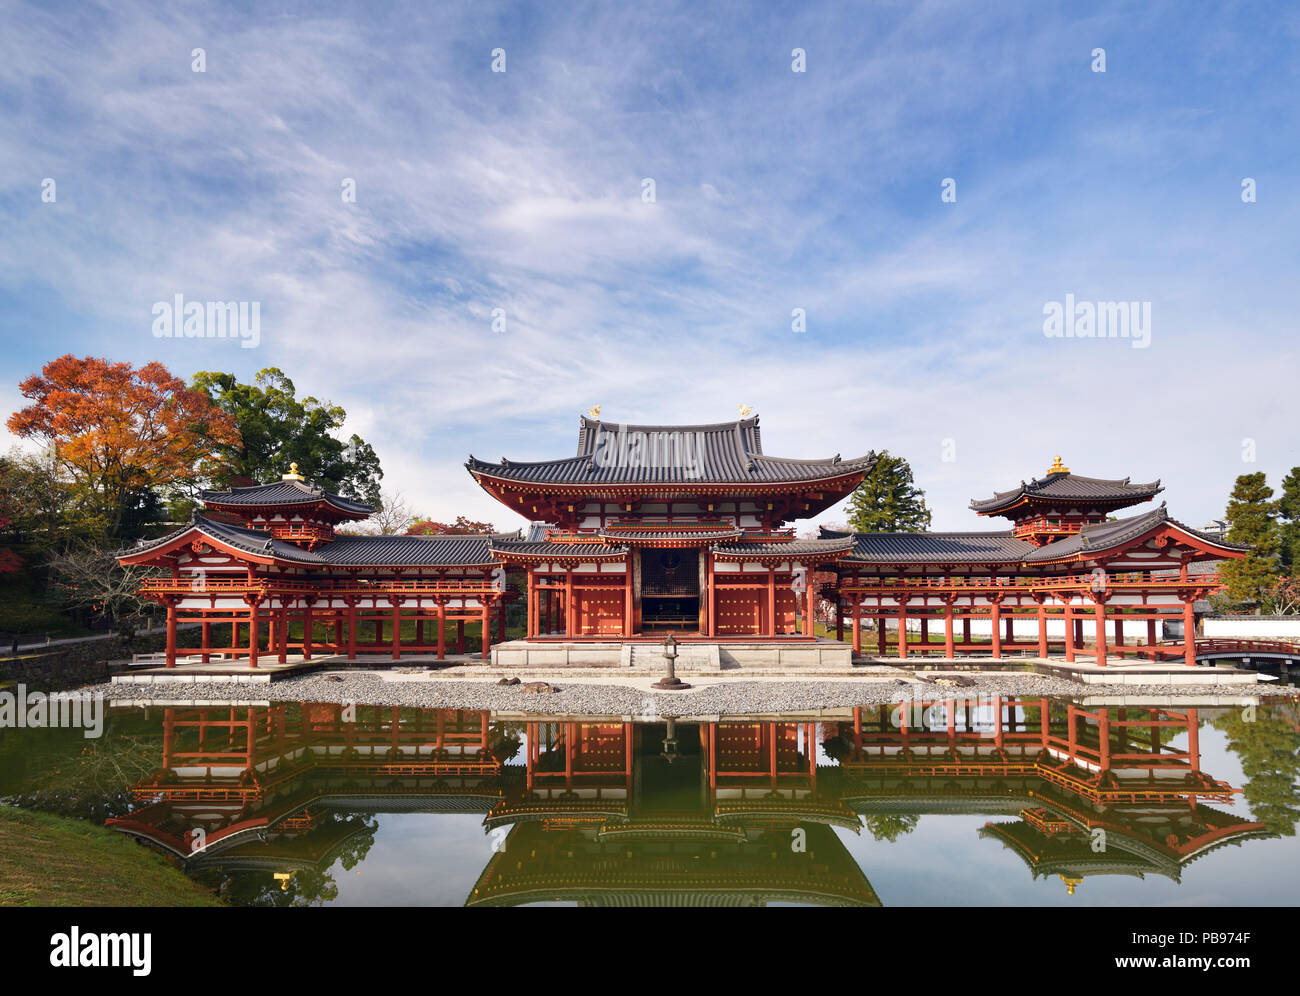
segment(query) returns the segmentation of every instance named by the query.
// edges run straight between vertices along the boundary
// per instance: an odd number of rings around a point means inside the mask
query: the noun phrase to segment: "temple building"
[[[203,493],[205,512],[179,530],[121,553],[120,562],[160,569],[141,590],[168,608],[167,666],[175,665],[177,621],[201,623],[200,664],[217,654],[310,661],[314,655],[445,655],[466,652],[466,624],[477,626],[478,652],[501,663],[634,663],[637,644],[657,644],[672,632],[686,645],[743,660],[777,657],[781,663],[844,664],[863,655],[863,624],[874,627],[877,654],[1063,654],[1067,664],[1085,652],[1098,666],[1120,654],[1195,661],[1193,605],[1221,587],[1211,565],[1244,549],[1176,521],[1163,507],[1116,519],[1115,513],[1156,498],[1161,484],[1076,476],[1057,459],[1044,476],[970,504],[978,515],[1007,519],[1009,528],[982,532],[858,533],[822,529],[816,537],[799,537],[795,523],[828,510],[853,492],[877,463],[873,452],[854,459],[777,457],[764,454],[758,417],[703,425],[630,425],[600,421],[595,410],[580,418],[575,455],[531,462],[467,460],[466,469],[486,492],[531,523],[526,533],[462,536],[350,535],[337,527],[369,517],[369,506],[314,488],[293,469],[279,482]],[[523,595],[522,638],[506,641],[507,603]],[[233,623],[231,646],[212,646],[212,623]],[[1181,623],[1182,643],[1171,644],[1157,628],[1161,622]],[[816,620],[833,612],[833,634],[817,635]]]

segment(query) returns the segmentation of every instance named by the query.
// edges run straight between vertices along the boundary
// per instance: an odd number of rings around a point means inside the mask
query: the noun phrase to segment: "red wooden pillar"
[[[777,634],[775,591],[775,567],[769,567],[768,572],[767,602],[768,624],[768,635],[774,638]]]
[[[1072,598],[1067,593],[1064,608],[1064,622],[1065,638],[1064,653],[1066,662],[1073,662],[1075,658],[1075,642],[1076,632],[1074,622],[1074,610]]]
[[[929,627],[928,606],[923,602],[922,614],[920,620],[920,639],[923,649],[928,648],[929,638]]]
[[[898,601],[898,641],[897,656],[901,659],[905,659],[907,655],[906,601],[901,595]]]
[[[439,599],[436,606],[437,612],[437,660],[445,660],[446,612],[445,600]]]
[[[993,596],[991,608],[992,657],[996,659],[1002,657],[1001,608],[1001,601],[1000,596]]]
[[[425,643],[424,634],[424,629],[423,606],[421,600],[417,598],[415,627],[414,640],[416,647],[423,647]]]
[[[1147,632],[1148,656],[1150,660],[1155,661],[1157,658],[1157,651],[1154,649],[1157,642],[1156,628],[1157,624],[1155,618],[1147,619]],[[1152,611],[1151,606],[1143,606],[1148,612]]]
[[[852,636],[853,655],[858,656],[862,653],[861,640],[861,607],[859,601],[860,596],[856,593],[852,596],[852,614],[851,618]]]
[[[258,642],[258,604],[255,600],[249,603],[249,640],[248,647],[249,667],[255,670],[258,666],[259,649]]]
[[[565,611],[565,636],[571,639],[576,635],[576,622],[574,610],[573,588],[573,569],[570,565],[566,570],[564,605]]]
[[[707,572],[706,576],[708,589],[707,594],[708,632],[709,637],[716,637],[718,633],[717,616],[717,597],[716,564],[711,553],[706,553]]]
[[[1048,652],[1047,618],[1045,600],[1041,598],[1037,601],[1038,654],[1040,658],[1047,658]]]
[[[884,656],[887,650],[887,638],[885,618],[882,614],[875,617],[877,632],[877,647],[879,656]]]
[[[166,636],[165,667],[172,668],[176,667],[177,645],[177,604],[175,599],[169,597],[166,601]]]
[[[312,638],[313,634],[312,603],[310,599],[305,602],[304,615],[304,621],[303,646],[302,651],[304,661],[310,661],[312,656]]]
[[[805,616],[805,636],[815,637],[815,614],[816,592],[814,581],[814,573],[810,564],[805,574],[807,583]]]
[[[201,662],[205,664],[209,662],[210,658],[211,630],[211,623],[205,619],[201,624]]]
[[[633,636],[634,629],[634,598],[633,575],[631,557],[630,554],[625,564],[624,597],[622,627],[622,632],[625,637]],[[709,596],[709,616],[708,625],[712,627],[712,597],[710,589]]]
[[[944,601],[945,643],[945,657],[950,660],[955,657],[954,634],[953,603],[952,597],[946,597]]]
[[[526,591],[526,615],[525,638],[532,638],[535,634],[536,606],[535,608],[536,587],[534,567],[530,565],[527,569],[526,580],[527,584]]]
[[[843,642],[844,638],[844,606],[843,599],[837,594],[835,603],[836,611],[836,637],[837,641]]]
[[[963,616],[962,621],[962,641],[968,648],[971,643],[971,622],[969,616]]]
[[[497,642],[505,642],[506,638],[507,616],[507,602],[503,594],[498,601],[498,623]]]
[[[341,651],[343,644],[343,622],[342,617],[337,610],[331,607],[331,613],[333,617],[333,653],[337,654]]]
[[[1196,666],[1195,634],[1194,601],[1187,597],[1184,601],[1183,619],[1184,641],[1184,657],[1186,666],[1192,667]]]
[[[490,635],[490,618],[489,614],[490,602],[486,596],[481,599],[481,658],[485,660],[489,659]]]
[[[348,598],[346,602],[347,608],[347,659],[355,662],[357,654],[357,606],[355,598]]]
[[[1107,644],[1105,602],[1099,597],[1095,604],[1096,634],[1095,638],[1096,644],[1096,665],[1104,668],[1107,664]]]
[[[400,608],[402,600],[399,596],[391,596],[391,612],[392,622],[391,645],[391,656],[393,660],[400,660],[401,623]]]
[[[465,652],[465,622],[463,618],[457,618],[457,654],[462,656]],[[464,611],[463,603],[460,611]]]

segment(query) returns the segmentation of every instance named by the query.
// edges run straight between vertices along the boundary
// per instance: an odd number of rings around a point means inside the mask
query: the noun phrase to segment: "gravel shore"
[[[318,673],[262,685],[227,683],[96,685],[82,690],[116,701],[267,701],[338,702],[423,708],[462,708],[545,715],[619,716],[638,715],[672,716],[785,714],[914,700],[974,699],[994,696],[1109,697],[1210,702],[1258,697],[1280,702],[1300,695],[1300,688],[1275,683],[1240,688],[1175,685],[1089,685],[1028,673],[974,675],[970,687],[957,687],[911,677],[840,680],[762,681],[737,679],[679,692],[648,691],[619,684],[586,684],[553,679],[554,693],[541,693],[487,681],[419,679],[407,680],[370,672]]]

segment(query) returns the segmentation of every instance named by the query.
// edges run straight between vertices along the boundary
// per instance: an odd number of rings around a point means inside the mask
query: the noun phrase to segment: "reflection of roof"
[[[154,540],[141,541],[137,546],[120,552],[122,556],[134,556],[169,544],[193,531],[239,550],[262,557],[270,557],[304,565],[333,566],[488,566],[496,563],[488,546],[499,538],[485,535],[391,536],[341,534],[313,550],[308,550],[286,541],[272,538],[269,532],[233,525],[197,515],[191,523]]]
[[[981,514],[995,514],[1028,500],[1067,501],[1071,500],[1109,505],[1128,504],[1149,499],[1162,490],[1159,480],[1143,484],[1132,484],[1129,479],[1099,479],[1059,471],[1021,484],[1018,488],[994,494],[992,498],[970,501],[970,507]]]
[[[349,517],[367,517],[375,511],[372,506],[327,492],[320,488],[301,481],[284,480],[272,483],[200,492],[200,497],[206,504],[231,508],[244,508],[268,506],[291,506],[324,503],[345,514]]]
[[[535,462],[502,461],[496,464],[469,457],[466,466],[473,473],[499,479],[544,484],[602,485],[615,483],[754,484],[813,481],[869,472],[876,460],[873,453],[847,462],[838,457],[808,460],[773,457],[763,454],[757,417],[726,423],[687,425],[629,425],[596,421],[585,416],[581,418],[576,456]]]
[[[781,902],[829,905],[880,906],[880,901],[861,869],[831,828],[816,822],[799,824],[806,834],[806,850],[791,848],[789,828],[793,822],[720,850],[716,834],[703,827],[698,841],[687,832],[673,835],[671,849],[650,837],[644,842],[622,834],[613,846],[578,830],[551,830],[536,822],[516,824],[507,837],[504,848],[494,853],[467,899],[467,906],[510,906],[538,902],[569,902],[598,907],[657,906],[758,906]]]

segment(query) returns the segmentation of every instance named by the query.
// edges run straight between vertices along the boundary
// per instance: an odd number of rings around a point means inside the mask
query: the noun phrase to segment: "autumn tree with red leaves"
[[[233,445],[239,437],[232,418],[215,406],[205,393],[192,389],[157,361],[135,368],[130,363],[68,354],[45,364],[40,375],[32,375],[19,384],[20,392],[34,403],[13,414],[6,422],[10,431],[21,437],[45,441],[77,486],[101,504],[109,534],[120,535],[127,505],[138,501],[140,494],[193,480],[200,459],[210,456],[214,440]]]
[[[406,531],[406,535],[453,535],[490,534],[495,532],[495,528],[492,523],[469,520],[460,514],[452,524],[420,519],[414,522]]]

